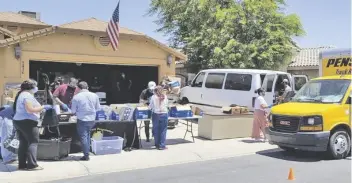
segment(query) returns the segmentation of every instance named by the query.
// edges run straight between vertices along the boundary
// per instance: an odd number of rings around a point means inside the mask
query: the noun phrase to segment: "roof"
[[[7,36],[11,37],[16,36],[16,34],[9,30],[4,28],[0,27],[0,33],[1,33]]]
[[[46,28],[28,33],[17,36],[13,36],[5,40],[0,40],[0,47],[4,47],[30,39],[43,35],[46,35],[57,32],[74,31],[90,33],[97,33],[103,35],[107,35],[106,31],[107,25],[108,27],[108,22],[102,21],[95,18],[91,18],[79,21],[69,23],[58,26],[51,26],[32,18],[20,14],[9,12],[0,12],[0,22],[9,22],[14,23],[45,26]],[[182,60],[187,60],[187,56],[176,50],[171,48],[152,38],[142,33],[137,32],[120,26],[120,34],[124,34],[136,36],[139,36],[145,39],[151,43],[167,52],[172,54],[178,58]],[[11,33],[6,31],[8,29],[3,29],[0,33],[5,32],[5,30],[8,36]]]
[[[271,73],[286,74],[285,72],[269,70],[250,69],[208,69],[200,71],[203,72],[201,71],[206,72],[225,72],[242,73],[255,73],[264,74]]]
[[[296,67],[313,66],[318,66],[319,64],[319,53],[323,50],[332,49],[336,47],[332,46],[326,46],[326,47],[308,48],[304,48],[299,50],[299,52],[294,58],[291,63],[288,67]]]
[[[352,80],[351,75],[334,75],[332,76],[327,76],[311,79],[314,80],[331,80],[338,79],[336,80],[343,79],[347,79]]]
[[[59,28],[70,29],[86,31],[105,32],[108,25],[108,22],[102,21],[95,18],[88,18],[90,19],[86,19],[69,23],[58,26]],[[132,30],[122,27],[120,27],[120,32],[121,34],[138,35],[143,35],[142,33],[136,32]]]
[[[5,22],[19,24],[35,25],[42,26],[51,26],[47,24],[33,18],[28,17],[24,15],[18,14],[20,13],[8,12],[0,12],[0,22]]]

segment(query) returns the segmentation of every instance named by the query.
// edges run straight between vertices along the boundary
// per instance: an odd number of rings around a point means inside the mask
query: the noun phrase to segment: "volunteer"
[[[150,108],[152,112],[153,132],[155,141],[155,145],[157,149],[161,150],[165,150],[166,148],[166,143],[165,145],[168,122],[168,99],[164,93],[163,89],[160,85],[155,88],[155,94],[151,97],[149,107]]]
[[[55,91],[59,86],[63,84],[62,79],[61,77],[57,77],[54,82],[50,84],[50,90],[52,93],[55,92]]]
[[[77,130],[82,146],[82,150],[84,155],[80,160],[84,161],[88,161],[90,158],[89,159],[90,143],[91,139],[90,138],[90,132],[93,127],[94,127],[95,123],[94,123],[96,115],[96,112],[100,109],[100,105],[99,98],[96,94],[89,91],[88,89],[88,85],[86,82],[82,81],[78,84],[78,89],[79,87],[80,91],[78,94],[73,97],[71,110],[73,114],[76,114],[77,118]]]
[[[140,95],[139,99],[140,103],[146,104],[148,105],[151,103],[149,102],[154,93],[154,90],[156,86],[156,83],[154,81],[150,81],[148,84],[148,88],[143,90]],[[151,121],[148,120],[144,121],[145,128],[146,140],[148,142],[150,142],[150,122]]]
[[[44,109],[47,110],[52,109],[52,106],[48,105],[41,106],[39,102],[35,99],[34,94],[38,91],[37,82],[33,80],[25,80],[21,85],[20,90],[16,96],[14,103],[13,108],[15,114],[13,118],[13,123],[17,131],[19,140],[18,159],[19,164],[18,169],[21,170],[41,170],[42,168],[38,166],[37,161],[37,150],[39,139],[38,121],[41,113]]]
[[[255,100],[255,107],[253,124],[252,131],[252,135],[251,137],[258,141],[266,140],[264,130],[267,125],[267,114],[266,109],[270,108],[272,106],[268,106],[264,98],[265,94],[265,91],[261,88],[255,91],[258,95],[258,96]],[[261,132],[263,135],[263,137],[261,137]]]
[[[79,89],[77,86],[78,80],[74,78],[70,78],[70,80],[69,84],[63,84],[61,85],[54,91],[53,96],[55,101],[60,105],[62,110],[67,111],[68,111],[70,106],[71,106],[71,102],[74,95],[78,93]]]
[[[280,103],[284,102],[284,101],[286,98],[288,94],[288,93],[292,91],[292,89],[289,85],[289,83],[288,79],[284,79],[282,83],[284,86],[284,94],[283,92],[282,96],[279,97],[279,101]]]

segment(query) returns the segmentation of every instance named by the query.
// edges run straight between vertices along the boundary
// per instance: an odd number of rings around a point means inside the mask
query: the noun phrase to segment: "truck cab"
[[[282,149],[290,151],[297,149],[308,151],[327,152],[333,159],[341,159],[347,157],[351,151],[351,74],[351,56],[350,52],[339,52],[333,51],[321,56],[321,67],[320,73],[325,76],[319,78],[313,79],[303,86],[295,95],[290,102],[275,106],[271,109],[271,113],[269,117],[269,127],[265,129],[269,143],[278,145]],[[338,73],[346,73],[341,75]]]

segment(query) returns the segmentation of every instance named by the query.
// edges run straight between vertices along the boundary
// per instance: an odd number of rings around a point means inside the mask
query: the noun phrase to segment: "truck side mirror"
[[[351,104],[351,96],[349,96],[346,102],[346,104],[352,105]]]

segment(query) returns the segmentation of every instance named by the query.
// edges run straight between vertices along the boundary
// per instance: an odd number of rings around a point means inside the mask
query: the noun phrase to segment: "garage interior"
[[[42,72],[49,76],[50,83],[54,82],[56,77],[62,77],[66,83],[70,77],[74,77],[82,81],[86,81],[92,91],[93,86],[96,85],[102,86],[99,92],[105,92],[107,105],[113,104],[132,103],[139,103],[139,96],[142,90],[146,88],[149,81],[154,81],[158,83],[158,66],[139,66],[117,65],[92,64],[82,63],[51,62],[43,61],[37,61],[31,60],[29,63],[30,70],[29,74],[30,78],[37,80],[39,90],[44,90],[45,85],[42,76]],[[122,77],[123,73],[126,77]]]

